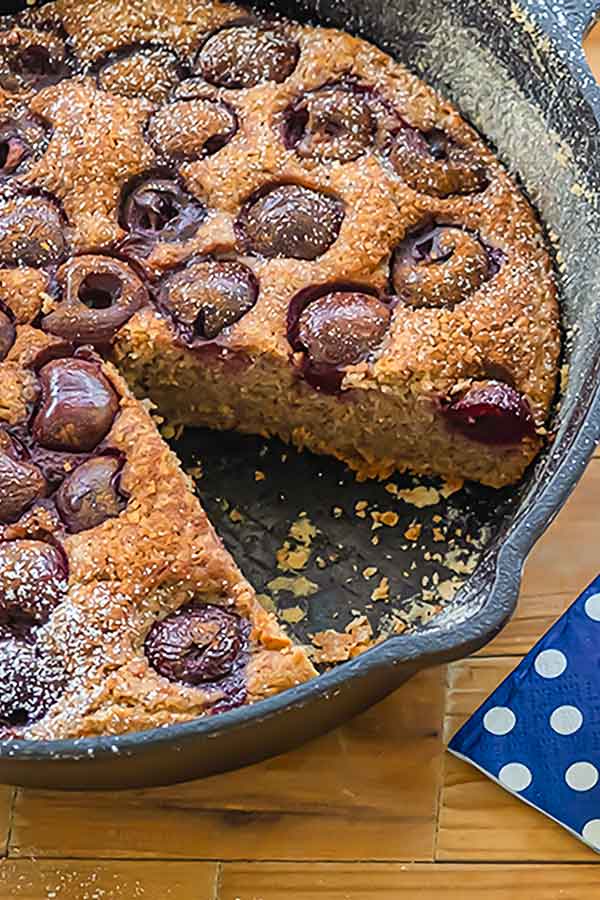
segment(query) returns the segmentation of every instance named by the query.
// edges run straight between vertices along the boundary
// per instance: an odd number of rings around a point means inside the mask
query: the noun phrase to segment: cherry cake
[[[305,648],[295,645],[265,609],[216,536],[176,458],[161,439],[148,412],[153,406],[171,422],[271,435],[342,460],[364,477],[385,477],[395,469],[475,480],[495,488],[516,482],[541,448],[556,381],[559,346],[558,311],[551,264],[534,212],[495,158],[452,106],[376,47],[338,31],[305,26],[235,6],[196,0],[59,0],[17,17],[0,17],[0,681],[0,736],[48,739],[125,732],[176,723],[250,703],[304,681],[316,674]]]

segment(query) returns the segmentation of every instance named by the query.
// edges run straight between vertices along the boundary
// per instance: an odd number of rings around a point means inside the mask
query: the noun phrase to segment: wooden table
[[[136,898],[191,900],[354,900],[443,897],[447,900],[506,900],[527,895],[528,900],[580,900],[600,891],[600,859],[548,819],[513,798],[472,768],[443,752],[448,738],[600,569],[600,553],[596,539],[600,523],[600,452],[562,513],[532,553],[526,569],[518,614],[502,634],[473,658],[420,674],[386,701],[335,732],[285,756],[231,774],[168,788],[115,794],[72,794],[0,788],[0,839],[9,858],[0,864],[0,899],[129,900]]]
[[[516,800],[472,768],[443,752],[447,740],[591,579],[600,572],[600,456],[598,452],[566,508],[535,549],[527,564],[517,616],[499,637],[473,658],[420,674],[383,703],[333,733],[287,755],[235,773],[163,789],[110,794],[69,794],[0,787],[0,848],[6,858],[0,864],[0,900],[163,900],[375,900],[439,900],[515,900],[586,900],[600,893],[600,859],[550,820]],[[600,32],[590,40],[592,62],[600,69]]]

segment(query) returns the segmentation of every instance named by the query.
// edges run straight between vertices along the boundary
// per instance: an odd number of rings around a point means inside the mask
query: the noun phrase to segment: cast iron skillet
[[[0,779],[9,783],[56,788],[110,788],[158,785],[214,774],[280,753],[336,725],[384,697],[421,668],[468,655],[491,639],[514,611],[525,557],[575,486],[600,435],[600,347],[599,278],[600,97],[584,59],[580,41],[600,4],[600,0],[522,0],[519,7],[510,0],[308,0],[304,3],[288,0],[275,6],[286,15],[339,26],[374,41],[453,100],[491,144],[528,191],[555,246],[562,301],[568,383],[553,424],[557,436],[519,488],[497,492],[470,485],[441,504],[421,511],[393,498],[378,484],[359,485],[340,464],[249,437],[190,431],[175,447],[186,464],[201,457],[205,473],[199,484],[200,495],[225,540],[258,590],[270,590],[284,619],[303,617],[292,628],[301,641],[325,627],[341,629],[357,614],[366,613],[376,633],[384,631],[395,614],[410,619],[416,626],[308,683],[255,705],[182,725],[123,736],[49,742],[16,741],[0,745]],[[320,530],[314,555],[328,561],[324,569],[311,562],[304,575],[317,586],[317,593],[300,599],[283,590],[274,594],[275,553],[299,512],[305,512]],[[458,559],[471,538],[483,549],[480,560],[452,601],[426,625],[430,609],[421,600],[423,584],[453,575],[433,538],[434,516],[439,514],[451,527]],[[356,518],[353,505],[363,499],[373,508],[396,510],[400,520],[396,529],[379,528],[380,544],[372,546],[371,518]],[[372,603],[372,585],[360,573],[369,564],[390,578],[391,603]],[[401,534],[416,518],[423,526],[421,540],[406,543]],[[412,485],[411,478],[395,478],[400,488]],[[334,505],[344,508],[340,519],[331,515]],[[265,471],[265,480],[254,481],[255,470]],[[232,522],[231,504],[243,515]]]

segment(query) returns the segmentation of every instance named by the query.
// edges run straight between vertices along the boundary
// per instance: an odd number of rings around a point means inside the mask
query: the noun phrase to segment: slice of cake
[[[293,646],[272,615],[266,612],[213,530],[175,456],[162,441],[144,405],[134,399],[114,368],[88,349],[71,353],[65,345],[23,324],[1,369],[2,399],[0,437],[0,673],[3,686],[0,714],[3,735],[50,738],[91,735],[157,727],[247,704],[310,678],[315,672],[303,649]]]

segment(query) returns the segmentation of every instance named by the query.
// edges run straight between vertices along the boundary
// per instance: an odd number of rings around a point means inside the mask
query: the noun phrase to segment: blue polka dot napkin
[[[600,575],[582,594],[457,733],[448,745],[450,752],[477,767],[511,793],[553,819],[600,853]]]

